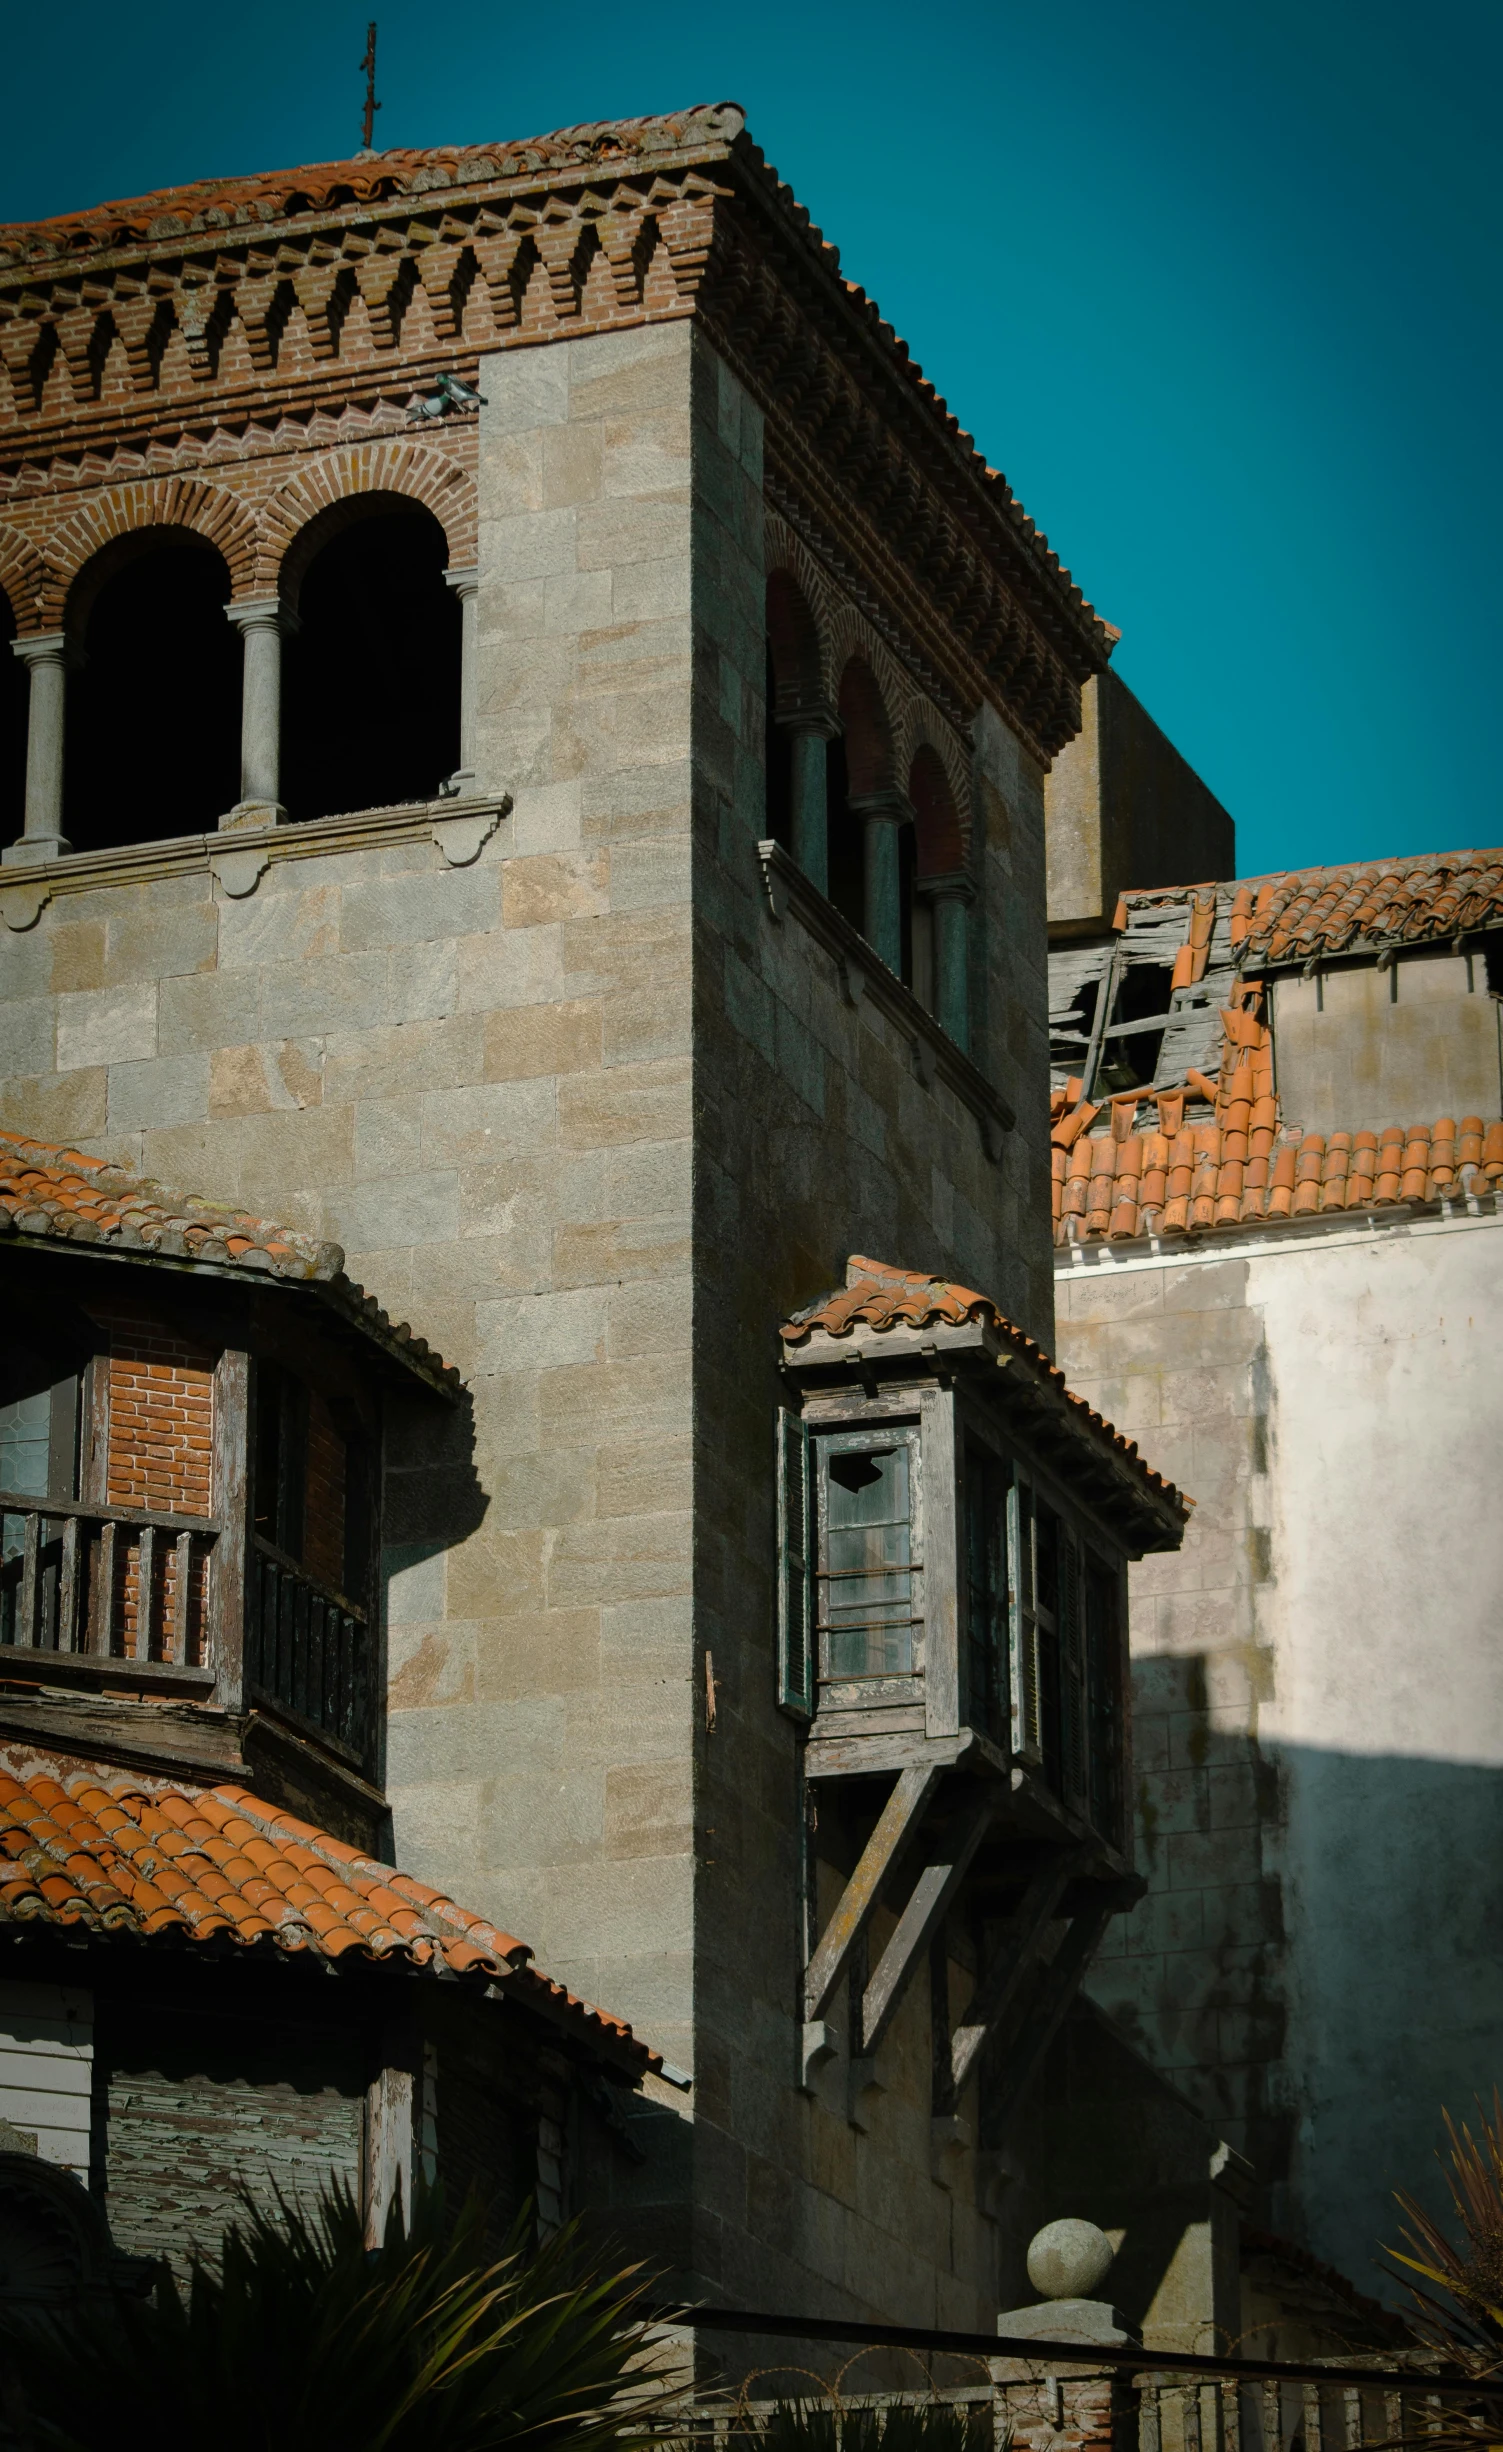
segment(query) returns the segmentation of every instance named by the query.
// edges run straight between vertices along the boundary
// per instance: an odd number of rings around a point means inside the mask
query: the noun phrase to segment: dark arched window
[[[824,698],[819,640],[813,616],[802,590],[787,571],[775,570],[768,578],[766,594],[766,721],[765,742],[767,833],[792,852],[823,891],[827,884],[826,814],[828,799],[825,745],[833,726]]]
[[[397,495],[371,495],[334,505],[295,540],[283,578],[283,596],[299,623],[286,649],[283,708],[282,798],[293,820],[428,799],[460,764],[461,604],[444,580],[449,548],[441,524],[423,506]]]
[[[9,843],[21,832],[24,812],[29,686],[26,668],[11,650],[17,631],[16,619],[8,598],[0,591],[0,844]]]
[[[965,842],[955,798],[943,762],[931,745],[919,747],[910,766],[907,796],[913,812],[913,856],[904,879],[906,931],[910,968],[906,975],[919,998],[963,1048],[969,1043],[969,1002],[968,911],[972,893]]]
[[[64,832],[75,850],[84,851],[212,830],[239,798],[241,640],[223,611],[231,594],[230,573],[217,549],[187,529],[155,528],[119,538],[85,565],[70,593],[66,628],[80,661],[68,678],[64,789]]]
[[[881,690],[869,665],[858,657],[848,661],[839,683],[840,755],[831,759],[830,828],[830,896],[896,973],[903,967],[902,818],[907,806],[895,788],[892,730]]]

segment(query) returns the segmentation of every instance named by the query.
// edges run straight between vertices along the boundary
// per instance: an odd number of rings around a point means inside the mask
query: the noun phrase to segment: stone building
[[[1051,957],[1058,1341],[1071,1377],[1197,1495],[1184,1550],[1133,1568],[1134,1750],[1142,1904],[1106,1936],[1089,1978],[1093,1997],[1252,2166],[1251,2209],[1273,2252],[1395,2298],[1378,2249],[1396,2234],[1392,2189],[1431,2187],[1443,2107],[1460,2116],[1497,2082],[1503,1698],[1494,1625],[1503,1536],[1493,1487],[1503,1430],[1499,1393],[1503,852],[1481,851],[1294,873],[1229,885],[1125,892],[1106,931],[1057,942]]]
[[[17,634],[0,775],[14,812],[0,870],[0,1121],[309,1234],[458,1367],[461,1403],[387,1417],[381,1789],[401,1863],[528,1933],[570,1988],[611,2002],[667,2057],[644,2077],[643,2164],[603,2153],[592,2186],[621,2231],[708,2294],[980,2325],[1021,2294],[1021,2246],[1047,2202],[1049,2140],[1096,2134],[1093,2186],[1180,2195],[1137,2294],[1147,2309],[1192,2210],[1206,2240],[1213,2134],[1073,1996],[1108,1921],[1137,1895],[1126,1823],[1125,1560],[1179,1542],[1184,1501],[1050,1366],[1044,778],[1106,674],[1110,634],[725,105],[506,145],[404,153],[182,189],[0,232],[0,596]]]
[[[382,1533],[381,1447],[386,1413],[407,1404],[421,1423],[456,1403],[455,1376],[343,1275],[329,1246],[59,1148],[0,1133],[0,2207],[4,2298],[45,2301],[106,2279],[148,2289],[161,2261],[214,2251],[246,2188],[263,2204],[345,2187],[376,2244],[424,2177],[458,2203],[479,2186],[498,2245],[530,2202],[545,2233],[579,2207],[588,2162],[638,2150],[629,2125],[635,2086],[661,2063],[621,2022],[589,2007],[535,1966],[529,1946],[393,1865],[379,1775],[384,1709],[374,1597]]]

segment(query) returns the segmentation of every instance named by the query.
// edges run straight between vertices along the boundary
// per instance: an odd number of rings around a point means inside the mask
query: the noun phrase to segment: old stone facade
[[[1248,2159],[1265,2253],[1310,2257],[1392,2302],[1400,2293],[1378,2250],[1396,2236],[1392,2190],[1432,2188],[1442,2117],[1491,2094],[1503,2005],[1494,1946],[1503,1789],[1492,1596],[1503,1561],[1491,1477],[1503,1427],[1496,1384],[1503,1135],[1499,1074],[1500,854],[1476,852],[1123,897],[1112,935],[1054,953],[1058,1343],[1072,1376],[1197,1496],[1183,1552],[1133,1567],[1134,1736],[1139,1856],[1149,1893],[1107,1936],[1089,1979],[1094,1999]]]
[[[801,2015],[802,1961],[877,1843],[899,1756],[813,1789],[780,1671],[777,1428],[792,1382],[779,1329],[874,1251],[965,1318],[978,1367],[1055,1411],[1048,1208],[1044,777],[1109,655],[1108,632],[725,107],[500,147],[388,156],[147,199],[0,234],[0,578],[29,685],[4,756],[19,828],[0,869],[3,1120],[337,1241],[355,1274],[458,1367],[467,1401],[443,1422],[397,1407],[385,1432],[385,1785],[401,1860],[529,1933],[568,1985],[621,2011],[666,2056],[644,2163],[601,2157],[594,2190],[621,2234],[709,2295],[983,2325],[1021,2291],[1025,2151],[988,2132],[973,2059],[964,2100],[937,2083],[935,2039],[981,1995],[1024,1914],[1043,2054],[1103,1921],[1132,1894],[1129,1855],[1038,1783],[1030,1830],[986,1837],[995,1896],[983,1914],[967,1854],[935,1857],[969,1815],[977,1850],[1010,1758],[997,1746],[981,1819],[956,1694],[911,1796],[924,1864],[874,1901],[829,2014]],[[1103,1427],[1064,1413],[1060,1499],[1109,1550],[1178,1536],[1178,1497]],[[187,756],[111,729],[156,661],[185,682]],[[878,2051],[860,2052],[861,1982],[898,1968]],[[861,1350],[862,1388],[910,1348],[879,1319]]]

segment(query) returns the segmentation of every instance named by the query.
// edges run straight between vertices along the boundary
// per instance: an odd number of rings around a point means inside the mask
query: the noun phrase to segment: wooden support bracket
[[[1076,1916],[1042,1977],[1027,2018],[1007,2050],[989,2101],[989,2116],[1000,2130],[1017,2110],[1040,2068],[1077,1991],[1087,1965],[1118,1902],[1112,1898]]]
[[[852,1948],[865,1930],[882,1889],[918,1825],[942,1773],[940,1768],[925,1765],[906,1768],[898,1779],[829,1924],[814,1951],[805,1973],[802,2012],[805,2024],[821,2019],[844,1971]]]
[[[959,2100],[987,2043],[1009,2018],[1037,1964],[1044,1931],[1057,1914],[1060,1901],[1080,1862],[1076,1851],[1056,1852],[1036,1873],[992,1960],[982,1972],[972,1999],[952,2034],[950,2051],[949,2094],[952,2103]]]
[[[862,1997],[859,2051],[873,2057],[900,2004],[912,1972],[922,1958],[995,1818],[997,1797],[991,1793],[959,1825],[957,1841],[947,1852],[947,1860],[924,1866],[914,1888]]]

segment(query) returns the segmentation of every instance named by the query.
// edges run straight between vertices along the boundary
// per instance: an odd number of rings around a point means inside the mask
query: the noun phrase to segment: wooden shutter
[[[1007,1527],[1011,1726],[1012,1752],[1034,1765],[1042,1760],[1037,1620],[1035,1615],[1033,1495],[1031,1489],[1016,1473],[1007,1496]]]
[[[811,1634],[812,1540],[808,1438],[800,1416],[781,1408],[777,1420],[779,1702],[783,1708],[807,1718],[813,1710],[813,1663]]]
[[[1058,1553],[1058,1632],[1061,1783],[1065,1802],[1084,1815],[1089,1813],[1088,1716],[1084,1615],[1083,1562],[1077,1541],[1061,1526]]]

